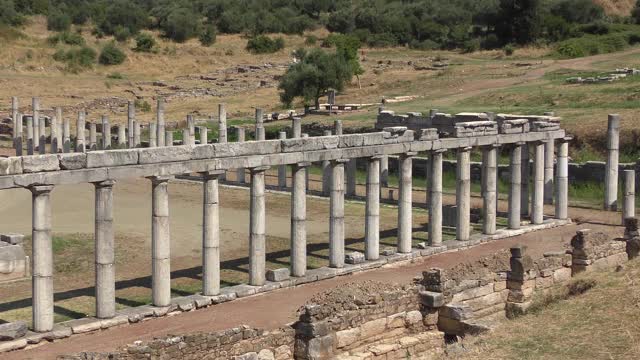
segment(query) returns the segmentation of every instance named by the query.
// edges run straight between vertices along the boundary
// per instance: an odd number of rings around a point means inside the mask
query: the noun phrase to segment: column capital
[[[28,188],[34,195],[38,195],[42,194],[49,193],[53,190],[54,186],[52,185],[42,185],[38,184],[40,185],[32,185],[28,186]]]
[[[403,153],[398,156],[402,158],[407,158],[415,156],[419,153],[411,151],[409,152]]]
[[[572,135],[568,135],[563,138],[555,139],[561,143],[565,142],[569,142],[573,140],[574,137]]]
[[[449,149],[440,148],[442,149],[434,149],[430,151],[430,153],[441,154],[447,151]]]
[[[332,162],[330,163],[335,164],[344,164],[350,161],[352,159],[335,159],[330,161]]]
[[[482,148],[486,148],[491,149],[491,148],[495,149],[499,148],[503,146],[502,144],[494,143],[495,144],[491,144],[483,146],[482,147]]]
[[[313,164],[310,162],[297,162],[299,163],[291,164],[295,166],[296,166],[300,168],[311,166]]]
[[[227,171],[224,170],[209,170],[211,171],[207,171],[199,172],[200,176],[201,175],[206,179],[214,179],[222,175]]]
[[[463,147],[457,148],[458,151],[467,152],[472,150],[472,147],[468,146]]]
[[[386,156],[387,155],[375,155],[368,158],[370,160],[380,160]]]
[[[94,186],[97,188],[112,187],[115,185],[116,181],[117,180],[107,179],[109,180],[105,180],[97,182],[93,182]]]
[[[146,178],[150,180],[154,183],[165,183],[169,181],[170,180],[174,179],[174,176],[150,176]]]
[[[271,168],[269,167],[271,166],[256,166],[258,167],[253,167],[249,169],[251,172],[252,173],[256,173],[263,172]]]

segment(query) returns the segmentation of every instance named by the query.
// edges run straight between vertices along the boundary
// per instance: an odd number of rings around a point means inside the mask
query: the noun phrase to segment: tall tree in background
[[[527,44],[535,41],[541,36],[542,32],[541,0],[500,0],[499,11],[495,28],[496,33],[505,44],[513,42],[520,44]]]
[[[636,24],[640,24],[640,0],[638,0],[636,3],[635,7],[632,11],[632,15],[631,16],[633,20],[634,20]]]

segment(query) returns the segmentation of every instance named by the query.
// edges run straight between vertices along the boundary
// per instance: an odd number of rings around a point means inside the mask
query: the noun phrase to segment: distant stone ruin
[[[630,76],[635,76],[640,75],[640,70],[633,68],[620,68],[622,69],[617,69],[613,72],[607,75],[592,77],[573,77],[566,79],[566,84],[586,84],[601,83],[614,82],[626,78]]]

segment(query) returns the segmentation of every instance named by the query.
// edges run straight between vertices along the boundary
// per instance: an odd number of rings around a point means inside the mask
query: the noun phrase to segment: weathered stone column
[[[258,286],[264,285],[265,281],[266,261],[266,228],[265,183],[265,171],[270,167],[264,166],[250,169],[251,175],[250,206],[250,232],[249,279],[249,285]]]
[[[46,154],[46,117],[43,117],[39,119],[38,126],[39,142],[38,140],[38,150],[39,154]]]
[[[26,117],[27,121],[27,155],[33,155],[34,153],[34,137],[33,122],[33,118],[32,116],[28,116]]]
[[[544,204],[553,204],[554,198],[554,163],[555,143],[555,139],[551,139],[544,142],[544,193],[543,198]]]
[[[39,118],[40,105],[39,98],[33,96],[32,100],[33,124],[32,122],[33,130],[33,140],[34,152],[37,148],[39,151],[39,140],[40,142],[39,128],[40,116]]]
[[[331,180],[330,208],[329,255],[330,266],[334,268],[340,268],[344,267],[344,233],[344,165],[347,160],[334,160],[330,162],[332,171]]]
[[[555,211],[555,218],[563,220],[568,219],[568,185],[569,181],[568,174],[568,151],[570,138],[563,138],[565,139],[560,139],[558,148],[557,161],[557,168],[555,184],[556,188]]]
[[[287,178],[286,171],[287,166],[285,165],[279,165],[278,168],[278,187],[281,189],[285,189],[287,185],[286,178]],[[279,132],[279,139],[282,140],[286,139],[286,132],[282,131],[284,132]]]
[[[113,192],[114,180],[108,180],[94,183],[95,189],[95,286],[96,318],[110,318],[115,316],[115,265],[113,215]]]
[[[164,134],[164,146],[173,146],[173,131],[167,130],[166,130]]]
[[[521,164],[522,162],[521,171],[521,194],[520,192],[521,200],[521,217],[529,217],[531,208],[530,201],[530,186],[531,172],[530,149],[530,143],[525,142],[522,147]]]
[[[53,256],[51,230],[51,209],[50,194],[54,186],[46,185],[36,185],[30,187],[32,194],[32,307],[33,330],[37,332],[45,332],[53,329],[54,321],[53,261]]]
[[[59,153],[63,151],[63,140],[62,138],[63,134],[61,128],[63,121],[63,115],[61,107],[56,107],[55,110],[56,114],[51,120],[51,153]]]
[[[409,152],[399,156],[399,186],[398,209],[398,237],[397,251],[400,253],[410,253],[412,248],[412,158],[416,153]]]
[[[617,209],[618,182],[619,150],[620,115],[613,114],[608,116],[607,145],[607,158],[605,174],[605,184],[604,205],[604,209],[610,211],[616,211]]]
[[[157,124],[153,123],[149,123],[149,146],[152,147],[157,147]]]
[[[89,128],[90,134],[90,142],[89,147],[90,151],[96,151],[97,149],[97,131],[96,124],[92,122],[90,122],[90,130]]]
[[[189,131],[189,144],[193,146],[195,143],[196,138],[195,137],[195,122],[194,118],[192,114],[188,114],[187,117],[187,127]],[[225,126],[225,130],[226,132],[226,128]]]
[[[382,186],[387,187],[388,187],[389,170],[388,163],[388,157],[387,155],[383,155],[380,159],[380,182]]]
[[[429,192],[429,246],[440,246],[442,243],[442,193],[443,189],[442,176],[442,166],[444,150],[435,150],[430,153]]]
[[[381,156],[374,156],[369,159],[367,166],[366,200],[365,217],[365,258],[368,260],[377,260],[379,257],[379,243],[380,233],[379,229],[380,209],[380,170]]]
[[[624,170],[624,185],[622,219],[623,226],[625,223],[625,219],[631,218],[635,218],[635,170]]]
[[[71,150],[71,146],[70,125],[70,120],[65,118],[63,121],[63,152],[68,154]]]
[[[330,196],[331,178],[331,166],[329,160],[324,160],[322,163],[322,196]],[[323,134],[325,136],[332,136],[331,130],[325,130]]]
[[[210,172],[202,173],[203,177],[203,240],[202,244],[203,248],[203,295],[207,296],[211,296],[219,294],[220,288],[220,235],[219,210],[218,176],[224,171],[214,171]]]
[[[20,113],[16,113],[16,137],[15,142],[16,156],[22,156],[23,154],[24,133],[23,128],[23,118],[21,114]]]
[[[190,145],[190,136],[189,129],[187,128],[183,129],[182,130],[182,136],[183,140],[182,141],[182,145]]]
[[[351,158],[353,159],[349,159],[346,165],[346,172],[347,170],[346,177],[347,182],[346,185],[346,196],[356,196],[356,179],[357,169],[356,158]]]
[[[76,152],[86,152],[85,141],[85,114],[84,110],[80,110],[78,113],[77,125],[76,130]]]
[[[227,131],[227,115],[226,108],[224,103],[222,103],[218,105],[218,131],[219,129],[218,142],[221,143],[226,143],[228,142]]]
[[[493,235],[496,231],[497,205],[497,183],[498,179],[497,146],[491,145],[483,148],[483,169],[482,186],[483,208],[483,233],[487,235]]]
[[[265,140],[265,131],[263,123],[263,109],[259,108],[255,108],[255,140],[256,140],[260,141]]]
[[[307,171],[305,171],[305,188],[307,192],[310,187],[310,181],[309,172]],[[307,133],[303,133],[301,134],[302,138],[308,138],[309,136]],[[313,165],[311,164],[313,163],[309,163],[309,166]]]
[[[459,148],[457,152],[457,165],[456,198],[456,218],[457,216],[456,236],[457,240],[464,241],[469,240],[471,228],[470,219],[471,197],[471,180],[470,157],[470,147]]]
[[[201,126],[200,128],[199,126],[200,144],[207,144],[208,142],[208,128],[205,126]]]
[[[245,168],[243,167],[240,168],[236,169],[236,173],[237,181],[240,183],[246,183]],[[244,142],[245,140],[245,130],[242,126],[235,129],[237,129],[237,142]]]
[[[107,150],[111,149],[111,129],[108,118],[107,116],[102,116],[102,149]]]
[[[533,142],[534,154],[534,182],[532,202],[531,220],[532,224],[542,224],[544,219],[544,197],[545,185],[544,181],[545,149],[545,144],[542,142]]]
[[[118,147],[121,149],[125,148],[127,144],[126,132],[126,128],[125,125],[121,124],[118,127]]]
[[[11,108],[12,124],[12,133],[13,145],[15,150],[18,151],[17,145],[17,140],[20,135],[21,137],[21,133],[18,133],[18,107],[19,109],[18,102],[18,98],[14,96],[12,98]],[[17,156],[21,156],[19,155],[17,154]]]
[[[294,138],[298,138],[302,137],[301,120],[301,118],[299,117],[293,117],[292,122],[292,137]]]
[[[170,230],[168,182],[173,177],[163,176],[149,177],[152,184],[152,302],[154,306],[169,306],[171,297],[171,281],[170,258]]]
[[[519,229],[521,225],[521,170],[522,162],[521,164],[522,146],[525,144],[520,142],[513,145],[510,156],[510,185],[508,201],[508,227],[511,229]]]
[[[342,121],[340,120],[335,120],[334,123],[334,134],[337,135],[343,135],[343,130]]]
[[[172,146],[172,144],[166,144],[165,121],[165,102],[164,98],[160,97],[157,100],[157,141],[159,147],[168,146]],[[139,144],[137,143],[134,145],[136,146]]]
[[[291,242],[290,246],[291,250],[291,274],[294,276],[304,276],[306,272],[306,247],[307,243],[306,228],[306,168],[311,164],[306,162],[292,165],[292,184],[291,207]]]
[[[128,146],[129,148],[133,148],[135,147],[134,138],[134,132],[135,110],[135,102],[130,100],[128,103],[127,121],[128,127]]]

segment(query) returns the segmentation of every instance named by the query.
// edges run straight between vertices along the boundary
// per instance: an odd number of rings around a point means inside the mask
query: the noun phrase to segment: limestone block
[[[335,333],[336,340],[336,344],[337,348],[342,348],[352,344],[360,340],[360,328],[353,328],[350,329],[339,331]]]
[[[258,354],[255,352],[250,352],[239,356],[235,356],[231,358],[234,360],[258,360]]]
[[[437,140],[439,137],[438,130],[435,128],[428,128],[426,129],[420,129],[418,137],[418,139],[422,141]]]
[[[386,329],[386,325],[387,321],[385,317],[380,319],[373,320],[365,323],[360,326],[360,335],[361,339],[366,339],[370,337],[382,334]]]
[[[457,320],[464,320],[469,319],[473,317],[473,309],[469,305],[465,304],[447,304],[439,309],[439,315],[452,319]]]
[[[401,312],[403,313],[394,314],[387,317],[387,328],[391,329],[405,327],[406,312]]]
[[[117,311],[117,315],[127,316],[130,323],[136,323],[146,318],[154,316],[154,311],[153,307],[145,305],[146,306],[142,306],[127,308]]]
[[[572,275],[572,272],[570,268],[563,268],[556,270],[553,274],[553,278],[554,282],[562,282],[570,280]]]
[[[453,294],[452,302],[457,303],[463,301],[480,297],[485,296],[494,292],[494,288],[493,284],[488,284],[483,286],[482,286],[465,290],[455,294]]]
[[[357,252],[354,251],[345,255],[345,262],[348,264],[360,264],[365,262],[365,257],[363,253]]]
[[[397,254],[396,253],[396,249],[392,248],[386,248],[381,251],[381,255],[385,256],[389,256]]]
[[[258,141],[238,142],[218,144],[213,144],[216,157],[230,157],[237,156],[258,155],[273,154],[281,152],[281,140],[267,140],[265,141]]]
[[[11,233],[7,233],[3,234],[0,234],[0,241],[13,245],[17,245],[22,244],[24,239],[24,235],[23,234]]]
[[[271,350],[267,349],[262,349],[257,355],[257,359],[260,360],[275,360],[275,356],[273,352]]]
[[[211,144],[203,144],[201,145],[197,145],[193,147],[193,151],[191,157],[192,160],[208,159],[215,158],[215,149],[213,145]]]
[[[123,315],[119,315],[112,318],[106,319],[102,319],[100,323],[101,323],[101,329],[105,329],[126,324],[129,324],[128,317]]]
[[[302,138],[298,138],[281,140],[281,146],[282,152],[311,151],[334,149],[338,148],[338,145],[340,140],[340,136],[320,136],[322,137]]]
[[[443,306],[445,304],[445,300],[443,294],[438,292],[426,291],[420,291],[419,294],[421,302],[424,306],[435,308]]]
[[[5,280],[11,280],[25,277],[27,274],[27,260],[23,249],[21,245],[10,245],[7,243],[1,242],[6,246],[0,246],[0,281]]]
[[[475,311],[495,305],[503,301],[502,294],[501,292],[493,292],[489,294],[481,297],[480,297],[464,301],[464,304],[468,305]]]
[[[22,157],[9,157],[7,158],[0,158],[0,175],[7,175],[20,174],[23,172],[22,163]]]
[[[83,153],[64,153],[62,154],[57,154],[58,159],[59,163],[60,169],[65,170],[73,170],[82,169],[87,167],[87,154]]]
[[[280,269],[271,270],[267,270],[266,275],[266,279],[269,281],[276,282],[285,280],[290,278],[290,269],[288,268],[278,268]]]
[[[423,319],[423,317],[420,311],[414,310],[415,311],[411,311],[407,312],[406,317],[406,325],[409,326],[416,324],[421,323]]]
[[[59,166],[57,155],[53,154],[48,154],[46,155],[38,155],[26,156],[22,157],[22,169],[23,173],[32,173],[50,171],[56,171],[60,169]]]
[[[326,320],[321,321],[315,321],[310,323],[306,322],[297,322],[295,326],[296,326],[296,334],[309,338],[326,336],[331,332],[330,323]]]
[[[28,343],[26,339],[19,339],[15,340],[3,342],[0,342],[0,353],[5,352],[21,349],[27,346]]]
[[[126,150],[120,150],[98,151],[89,152],[86,154],[87,168],[110,167],[116,166],[133,165],[138,163],[139,155],[140,150],[132,149],[133,150],[128,149]]]
[[[165,147],[161,147],[141,149],[139,150],[139,164],[145,164],[169,162],[176,162],[190,160],[193,153],[193,147],[189,146],[169,146]]]
[[[13,340],[24,337],[26,335],[28,328],[26,322],[22,321],[12,322],[8,323],[0,324],[0,341],[4,341]]]
[[[535,279],[535,283],[536,289],[545,289],[551,287],[553,284],[553,277],[549,276],[550,277],[538,277]]]
[[[62,324],[69,327],[72,329],[73,334],[77,334],[95,331],[101,329],[101,320],[94,318],[89,317],[73,320],[68,321]]]
[[[176,297],[178,298],[173,298],[171,299],[171,303],[169,311],[179,310],[184,312],[189,311],[195,309],[195,304],[193,299],[189,297]]]

